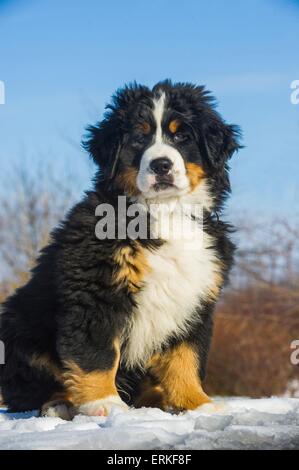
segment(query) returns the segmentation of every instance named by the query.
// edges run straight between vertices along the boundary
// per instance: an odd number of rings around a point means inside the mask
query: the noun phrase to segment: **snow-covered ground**
[[[299,448],[299,399],[291,398],[250,399],[245,398],[231,398],[227,399],[215,399],[215,406],[205,405],[198,410],[178,415],[174,415],[155,409],[141,409],[124,412],[114,408],[109,418],[97,417],[76,416],[71,423],[58,418],[38,418],[35,413],[7,414],[4,409],[0,410],[0,449],[135,449],[290,449]]]

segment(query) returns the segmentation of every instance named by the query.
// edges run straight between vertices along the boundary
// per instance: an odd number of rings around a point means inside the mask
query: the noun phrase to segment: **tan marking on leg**
[[[116,176],[115,181],[118,187],[123,190],[126,195],[129,196],[135,196],[139,194],[140,192],[137,186],[137,178],[138,172],[137,168],[131,167],[126,169],[121,172]]]
[[[74,362],[67,362],[65,365],[67,369],[63,376],[68,399],[75,406],[79,406],[85,403],[105,398],[112,395],[118,395],[115,383],[115,379],[118,367],[119,366],[120,352],[119,342],[118,341],[114,344],[116,355],[112,370],[85,372]]]
[[[137,242],[134,247],[127,245],[117,249],[114,255],[114,259],[116,266],[113,276],[112,282],[121,288],[126,287],[129,291],[133,293],[138,291],[142,285],[143,279],[146,273],[150,271],[147,261],[145,251]]]
[[[150,362],[150,371],[160,384],[165,394],[165,399],[167,406],[177,409],[194,409],[203,404],[211,401],[202,388],[198,372],[199,368],[197,355],[190,345],[183,343],[181,345],[163,354],[154,356]]]
[[[200,184],[205,177],[206,176],[204,171],[202,167],[194,163],[188,163],[186,164],[187,176],[189,180],[190,187],[192,191]]]
[[[45,370],[51,375],[58,381],[62,381],[62,369],[57,366],[53,361],[48,354],[44,354],[40,355],[34,354],[29,360],[29,364],[31,367]]]

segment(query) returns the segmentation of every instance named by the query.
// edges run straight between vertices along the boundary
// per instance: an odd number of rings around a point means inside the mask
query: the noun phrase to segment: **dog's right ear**
[[[99,167],[102,178],[105,180],[113,178],[116,168],[121,148],[121,136],[119,127],[115,121],[111,118],[107,118],[93,126],[88,126],[86,137],[82,143],[83,148],[89,152],[95,162]]]

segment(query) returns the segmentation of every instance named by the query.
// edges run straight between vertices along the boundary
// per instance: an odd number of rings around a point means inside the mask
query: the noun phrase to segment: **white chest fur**
[[[200,225],[195,221],[190,222],[190,217],[183,218],[183,224],[187,225],[188,238],[180,236],[177,240],[170,237],[156,252],[147,251],[147,259],[150,269],[144,279],[144,286],[136,295],[137,306],[134,311],[128,333],[128,340],[124,356],[124,361],[127,367],[143,366],[153,353],[160,350],[172,336],[179,337],[185,333],[192,322],[199,317],[198,308],[202,300],[208,297],[210,290],[215,284],[215,278],[219,270],[219,266],[210,236],[205,233]],[[164,228],[159,225],[158,232],[163,232]],[[176,231],[174,222],[171,235]]]

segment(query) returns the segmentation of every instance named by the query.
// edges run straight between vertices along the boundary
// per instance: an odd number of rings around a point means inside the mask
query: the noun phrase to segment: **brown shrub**
[[[297,301],[289,292],[288,300],[281,290],[272,286],[267,288],[259,288],[255,286],[236,293],[227,293],[216,312],[214,335],[208,367],[206,385],[207,392],[213,395],[244,395],[255,397],[278,395],[282,394],[286,391],[289,380],[294,377],[299,377],[299,369],[290,362],[291,349],[290,344],[295,339],[299,339],[299,309]]]

